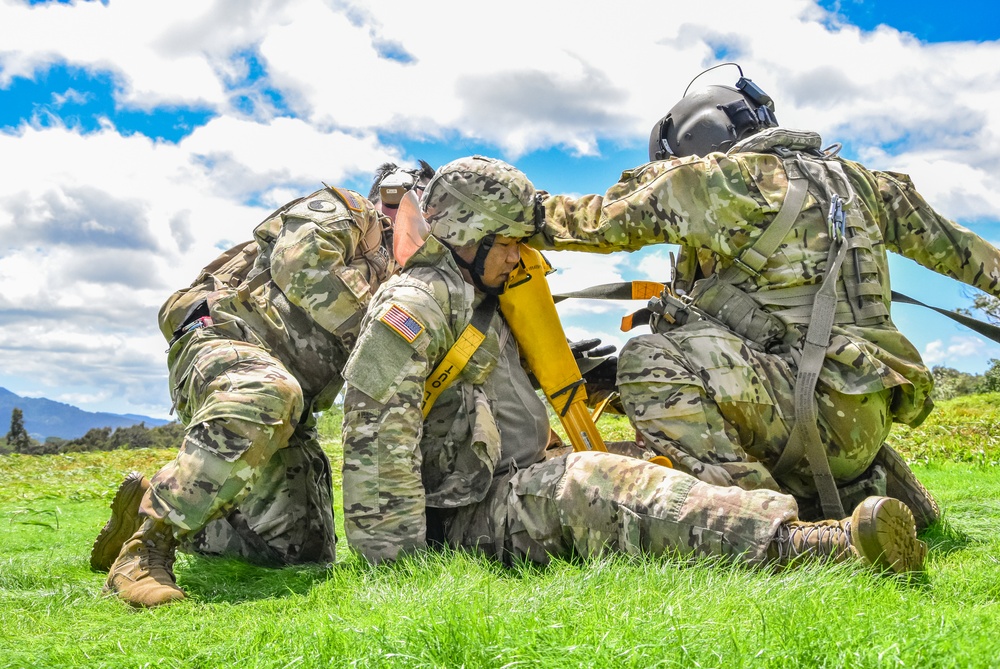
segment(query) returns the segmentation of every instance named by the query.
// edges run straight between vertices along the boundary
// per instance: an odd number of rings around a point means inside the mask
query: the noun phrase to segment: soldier
[[[552,556],[593,556],[605,551],[693,556],[722,555],[752,563],[786,563],[800,556],[849,559],[898,572],[920,570],[926,547],[916,539],[912,515],[899,500],[873,496],[859,505],[850,518],[818,523],[799,523],[794,498],[774,491],[714,486],[677,470],[611,453],[584,452],[544,459],[548,430],[547,413],[519,362],[518,347],[495,301],[519,258],[518,241],[533,234],[540,217],[533,186],[522,173],[503,162],[477,156],[458,160],[441,168],[426,189],[420,205],[431,233],[424,244],[374,297],[345,370],[344,469],[345,526],[349,544],[374,564],[439,543],[480,550],[507,563],[525,559],[545,564]],[[485,338],[459,356],[469,324]],[[420,213],[416,207],[399,213],[402,219]],[[405,223],[397,218],[397,234]]]
[[[1000,252],[978,236],[937,214],[919,195],[907,175],[874,171],[822,149],[818,134],[778,127],[770,97],[742,75],[735,88],[713,85],[686,95],[652,128],[649,163],[629,171],[604,195],[546,198],[544,232],[533,240],[539,248],[610,252],[664,242],[682,246],[670,290],[650,302],[652,334],[635,337],[620,352],[618,382],[625,409],[645,443],[700,479],[718,484],[786,491],[814,510],[805,517],[839,517],[841,505],[869,494],[889,494],[908,503],[921,529],[939,518],[938,506],[899,455],[884,443],[894,421],[916,427],[931,412],[932,377],[915,348],[891,321],[887,251],[895,251],[927,267],[1000,296]]]
[[[135,472],[124,481],[112,503],[112,516],[95,541],[90,563],[96,569],[111,569],[104,589],[137,606],[151,607],[184,598],[171,569],[178,546],[203,553],[236,555],[271,564],[333,561],[336,543],[332,504],[331,467],[317,439],[315,413],[329,408],[343,386],[341,374],[371,295],[397,268],[391,254],[389,215],[396,210],[379,200],[376,205],[353,191],[328,187],[283,206],[254,230],[257,257],[245,283],[211,292],[188,311],[174,333],[168,357],[172,395],[178,415],[188,429],[178,455],[149,481]],[[419,170],[404,171],[389,163],[380,167],[372,193],[380,195],[379,184],[389,181],[401,189],[424,185],[434,171],[423,161]]]

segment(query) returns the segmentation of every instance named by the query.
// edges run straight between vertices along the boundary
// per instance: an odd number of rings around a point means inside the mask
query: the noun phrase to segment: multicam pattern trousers
[[[253,552],[224,519],[238,506],[251,529],[285,561],[333,560],[334,539],[329,463],[316,441],[313,422],[298,425],[306,404],[299,383],[281,362],[256,345],[224,337],[205,327],[187,334],[171,348],[168,364],[178,415],[189,428],[175,460],[160,469],[151,480],[151,491],[143,498],[142,513],[168,522],[184,545],[195,550],[252,557]]]
[[[497,477],[483,502],[453,511],[444,522],[444,535],[448,544],[482,551],[509,562],[525,559],[544,564],[552,557],[593,557],[610,552],[663,555],[685,558],[720,556],[758,564],[766,559],[767,548],[781,524],[797,519],[797,504],[792,497],[768,490],[752,490],[711,485],[677,470],[630,457],[600,452],[581,452],[561,456]]]
[[[741,338],[726,329],[700,321],[665,333],[636,336],[623,347],[619,360],[618,383],[625,411],[649,448],[672,459],[676,467],[706,481],[722,485],[736,485],[747,489],[764,488],[784,491],[806,500],[817,496],[810,469],[805,458],[777,481],[770,472],[783,450],[793,424],[796,367],[788,356],[765,353],[748,347]],[[891,427],[891,390],[861,395],[844,395],[820,383],[817,388],[818,424],[823,443],[827,445],[832,473],[839,484],[849,484],[865,474]]]

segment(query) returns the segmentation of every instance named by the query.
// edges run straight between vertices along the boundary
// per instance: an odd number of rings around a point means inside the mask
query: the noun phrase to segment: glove
[[[584,380],[588,397],[587,404],[592,408],[609,395],[616,392],[617,357],[611,355],[617,348],[611,344],[601,345],[601,340],[596,338],[574,341],[570,341],[569,346],[573,354]]]
[[[594,338],[575,341],[577,342],[570,341],[569,346],[575,358],[578,362],[582,359],[587,358],[600,358],[608,356],[616,350],[615,346],[611,344],[601,346],[601,340],[598,338]]]

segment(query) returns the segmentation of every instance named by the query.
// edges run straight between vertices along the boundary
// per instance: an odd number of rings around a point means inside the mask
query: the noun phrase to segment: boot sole
[[[926,543],[917,539],[913,516],[909,508],[900,500],[887,497],[869,497],[857,507],[852,516],[852,543],[861,557],[874,567],[896,573],[922,572],[927,549]]]
[[[90,557],[90,566],[93,571],[108,572],[111,566],[117,558],[125,542],[137,531],[139,524],[138,508],[142,498],[149,486],[143,475],[138,472],[132,472],[125,479],[118,489],[111,503],[111,516],[99,533],[93,544]]]

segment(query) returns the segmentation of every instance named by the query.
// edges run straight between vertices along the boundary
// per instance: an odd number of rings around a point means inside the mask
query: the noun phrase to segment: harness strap
[[[790,470],[804,455],[809,463],[823,510],[827,518],[844,518],[844,511],[817,424],[817,404],[815,396],[816,383],[826,355],[837,305],[836,283],[848,248],[842,237],[836,237],[829,250],[826,273],[817,295],[803,345],[803,352],[798,368],[795,386],[795,423],[783,452],[772,470],[772,475],[778,477]]]
[[[808,190],[808,182],[797,162],[785,161],[784,165],[789,182],[787,194],[782,205],[774,219],[754,242],[742,250],[737,257],[733,259],[733,264],[721,272],[719,276],[720,280],[729,283],[738,283],[746,276],[759,277],[760,271],[774,254],[780,244],[785,238],[798,218],[804,205]]]
[[[433,405],[441,394],[458,376],[486,337],[487,330],[497,309],[498,301],[495,296],[487,296],[475,309],[468,324],[425,382],[425,388],[423,404],[423,418],[427,417]]]
[[[243,283],[237,284],[236,288],[238,300],[247,308],[253,308],[250,299],[250,294],[252,293],[271,279],[271,273],[269,267]]]

